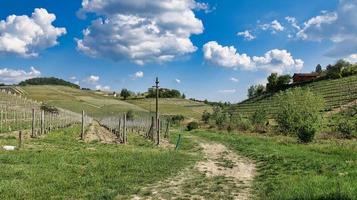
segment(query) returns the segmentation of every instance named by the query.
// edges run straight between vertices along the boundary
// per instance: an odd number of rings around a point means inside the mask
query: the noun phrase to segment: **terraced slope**
[[[175,115],[180,114],[185,116],[189,118],[200,119],[201,119],[202,114],[205,110],[210,111],[212,110],[211,106],[202,103],[189,100],[183,99],[162,98],[159,102],[160,112],[161,114],[170,115]],[[133,104],[150,111],[155,111],[155,99],[134,99],[132,100],[128,100],[129,103]]]
[[[147,110],[135,105],[116,99],[112,97],[106,96],[100,93],[92,91],[81,90],[63,86],[25,86],[21,87],[25,92],[25,96],[32,99],[43,102],[79,113],[84,109],[88,115],[99,118],[114,115],[116,115],[121,112],[125,112],[129,110],[133,110],[135,112],[147,112]]]
[[[326,105],[325,109],[328,110],[335,108],[348,103],[357,99],[357,75],[352,76],[334,80],[326,80],[315,82],[301,86],[304,88],[309,88],[313,92],[320,95],[325,99]],[[240,113],[243,115],[249,115],[255,112],[255,110],[264,107],[270,114],[274,114],[276,111],[278,106],[276,94],[268,94],[265,95],[249,99],[240,103],[235,105],[234,108],[235,113]]]

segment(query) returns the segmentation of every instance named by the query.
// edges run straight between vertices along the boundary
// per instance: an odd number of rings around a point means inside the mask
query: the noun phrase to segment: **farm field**
[[[324,98],[326,103],[325,108],[326,110],[330,110],[353,101],[357,98],[357,75],[352,76],[334,80],[324,80],[310,83],[301,87],[305,88],[309,88],[312,92],[320,95]],[[250,115],[260,108],[265,108],[270,114],[274,114],[278,106],[277,103],[277,94],[269,95],[265,95],[249,99],[233,106],[234,112],[239,113],[245,115]]]
[[[107,96],[107,97],[93,91],[81,90],[63,86],[25,86],[21,87],[25,92],[26,97],[34,100],[39,101],[45,102],[51,105],[70,110],[74,112],[81,113],[84,109],[87,114],[93,117],[98,118],[116,115],[127,111],[132,110],[135,112],[147,112],[147,110],[132,104]]]
[[[169,99],[161,98],[159,102],[160,112],[161,114],[168,115],[182,115],[189,118],[200,119],[202,114],[205,110],[210,111],[212,110],[212,107],[203,103],[195,102],[190,100],[182,99]],[[134,99],[132,100],[128,100],[128,102],[132,104],[140,107],[145,109],[149,111],[155,111],[155,99]]]

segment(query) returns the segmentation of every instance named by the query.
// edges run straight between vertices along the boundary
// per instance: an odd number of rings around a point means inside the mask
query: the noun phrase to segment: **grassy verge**
[[[258,175],[254,183],[255,193],[259,199],[357,199],[357,148],[356,141],[343,140],[322,140],[306,145],[296,143],[294,139],[283,137],[268,137],[221,133],[221,134],[205,131],[196,131],[193,134],[210,140],[223,143],[240,154],[249,157],[257,162],[258,171]]]
[[[53,132],[40,139],[32,139],[26,140],[22,149],[14,151],[6,151],[0,150],[0,199],[111,199],[115,198],[126,199],[131,195],[138,193],[141,187],[157,182],[171,176],[194,161],[194,157],[187,153],[171,151],[156,148],[149,143],[137,137],[133,136],[128,140],[132,143],[126,146],[120,145],[103,144],[95,142],[88,144],[78,141],[79,126],[75,126],[67,129]],[[0,145],[11,144],[17,144],[16,137],[0,137]]]

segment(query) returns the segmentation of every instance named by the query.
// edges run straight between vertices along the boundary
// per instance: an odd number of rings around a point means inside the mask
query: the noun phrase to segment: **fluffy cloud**
[[[231,94],[236,93],[236,89],[226,89],[222,90],[217,91],[220,93],[227,94]]]
[[[271,30],[272,33],[280,32],[285,30],[285,29],[281,24],[279,21],[275,20],[274,20],[268,24],[264,24],[259,26],[262,30]]]
[[[344,57],[348,56],[357,52],[357,11],[357,1],[353,0],[340,0],[339,6],[336,11],[330,12],[323,11],[320,15],[313,17],[305,22],[301,30],[296,34],[300,39],[314,41],[319,41],[328,40],[332,42],[333,46],[327,51],[326,55],[333,57]]]
[[[96,84],[100,79],[100,77],[99,76],[91,75],[86,79],[86,82],[92,84]]]
[[[290,72],[299,71],[302,69],[304,62],[300,59],[294,59],[292,55],[286,50],[273,49],[265,53],[265,55],[261,57],[253,56],[253,60],[255,64],[259,68],[269,72],[273,72],[281,74],[285,72]]]
[[[175,82],[179,84],[181,83],[181,80],[179,79],[175,79]]]
[[[253,35],[252,34],[250,31],[246,30],[242,32],[238,32],[237,35],[239,36],[243,36],[244,39],[248,41],[254,40],[256,37]]]
[[[106,1],[98,0],[83,0],[81,9],[78,14],[82,16],[86,13],[94,13],[102,17],[93,21],[91,25],[83,31],[83,39],[77,39],[77,49],[86,54],[95,57],[106,57],[115,60],[127,59],[140,65],[150,62],[156,62],[160,63],[170,61],[179,56],[194,52],[198,49],[196,48],[190,40],[190,36],[194,34],[201,34],[203,31],[203,25],[201,20],[197,19],[194,13],[193,9],[204,9],[204,4],[198,4],[193,0],[163,0],[159,1],[145,0],[110,0]]]
[[[236,49],[232,46],[223,46],[219,44],[215,41],[210,41],[203,46],[204,58],[208,61],[216,65],[229,68],[236,68],[251,69],[252,65],[251,60],[251,58],[245,54],[239,54]]]
[[[27,72],[23,70],[17,70],[5,68],[1,68],[0,71],[0,81],[3,83],[9,84],[18,83],[18,82],[32,78],[39,77],[41,74],[41,72],[37,70],[33,67],[31,67],[30,71]]]
[[[96,90],[106,91],[110,91],[110,87],[108,86],[97,85],[95,86]]]
[[[52,23],[57,17],[53,14],[48,13],[46,9],[36,8],[30,17],[25,15],[20,16],[12,15],[8,16],[5,20],[0,20],[0,53],[7,53],[19,55],[25,57],[29,57],[38,56],[40,50],[42,50],[53,46],[58,45],[57,38],[67,33],[65,28],[57,28],[52,25]]]
[[[144,73],[141,71],[139,71],[137,72],[132,75],[132,79],[135,80],[141,78],[145,77],[144,76]]]
[[[275,72],[281,74],[285,72],[290,72],[299,71],[302,69],[304,62],[300,59],[294,59],[292,55],[286,50],[273,49],[267,52],[262,57],[255,56],[252,58],[246,54],[239,54],[236,49],[232,46],[226,47],[219,45],[216,41],[212,41],[205,44],[203,48],[204,54],[204,58],[211,63],[218,66],[237,69],[240,68],[244,70],[263,70],[269,72]]]
[[[284,18],[286,19],[285,20],[291,24],[291,26],[297,30],[301,30],[301,27],[299,26],[297,21],[295,17],[288,16]]]
[[[239,79],[232,77],[231,76],[230,81],[235,82],[239,82]]]
[[[356,54],[352,54],[345,58],[345,60],[351,63],[357,63],[357,52]]]

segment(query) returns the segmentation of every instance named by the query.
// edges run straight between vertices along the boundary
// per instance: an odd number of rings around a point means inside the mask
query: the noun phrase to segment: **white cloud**
[[[226,89],[222,90],[217,91],[220,93],[227,94],[231,94],[236,93],[236,89]]]
[[[39,77],[41,74],[42,73],[33,67],[30,67],[31,70],[27,72],[23,70],[17,70],[6,68],[1,68],[0,71],[0,80],[2,83],[11,84],[17,83],[25,80],[37,77]]]
[[[46,9],[40,8],[36,8],[30,17],[25,15],[18,16],[14,15],[7,16],[6,20],[0,20],[0,53],[6,53],[19,55],[25,57],[31,57],[38,56],[40,50],[42,50],[54,46],[58,44],[57,39],[59,36],[66,34],[66,29],[54,27],[51,23],[55,21],[56,17],[54,14],[48,13]]]
[[[80,82],[79,81],[75,81],[74,84],[79,85],[80,85]]]
[[[278,20],[274,20],[268,24],[259,25],[259,27],[263,30],[271,30],[272,33],[280,32],[285,30],[285,29]]]
[[[301,30],[301,27],[299,26],[297,21],[295,17],[294,17],[289,16],[285,17],[285,20],[289,22],[291,25],[293,27],[297,30]]]
[[[235,82],[239,82],[239,79],[232,77],[231,76],[230,81]]]
[[[281,74],[287,72],[292,72],[299,71],[302,69],[304,62],[300,59],[294,59],[290,52],[286,50],[274,49],[267,52],[262,57],[255,56],[252,58],[246,54],[239,54],[236,49],[232,46],[226,47],[219,45],[216,41],[212,41],[205,44],[203,48],[204,54],[204,58],[208,61],[217,66],[236,69],[236,68],[240,68],[244,70],[263,70],[269,72],[275,72]]]
[[[72,76],[68,78],[71,80],[76,80],[77,79],[76,76]]]
[[[244,39],[248,41],[254,40],[256,37],[253,35],[252,34],[250,31],[246,30],[242,32],[238,32],[237,35],[239,36],[243,36]]]
[[[300,59],[294,59],[292,55],[286,50],[273,49],[265,53],[265,55],[261,57],[253,56],[253,60],[258,68],[262,69],[269,72],[273,72],[281,74],[285,72],[290,72],[299,71],[302,69],[304,62]]]
[[[139,79],[144,77],[144,73],[145,72],[139,71],[137,72],[132,75],[132,79],[134,80]]]
[[[179,84],[181,83],[181,80],[179,79],[175,79],[175,82]]]
[[[110,91],[110,87],[108,86],[97,85],[95,86],[96,90],[106,91]]]
[[[203,46],[204,58],[208,61],[216,65],[229,68],[236,68],[251,69],[252,65],[251,60],[251,58],[245,54],[239,54],[236,49],[232,46],[223,46],[219,44],[215,41],[210,41]]]
[[[83,31],[83,39],[77,39],[77,49],[82,52],[90,56],[97,57],[104,57],[116,60],[120,60],[127,59],[139,65],[143,65],[149,62],[156,62],[161,63],[173,60],[175,58],[190,53],[195,52],[197,49],[189,38],[194,34],[200,34],[204,31],[202,21],[195,17],[194,9],[203,9],[204,4],[198,4],[193,0],[165,0],[157,1],[147,0],[131,1],[127,0],[123,1],[110,0],[106,1],[98,0],[83,0],[81,9],[78,14],[84,16],[87,13],[94,13],[102,18],[95,19],[90,26]]]
[[[345,60],[351,63],[357,63],[357,52],[356,54],[352,54],[345,58],[344,60]]]
[[[331,12],[323,11],[320,15],[313,17],[305,22],[303,26],[302,30],[297,33],[298,38],[305,40],[316,41],[330,40],[333,44],[331,48],[327,50],[326,55],[332,57],[345,57],[357,53],[357,11],[357,1],[353,0],[340,0],[339,5],[336,10]]]
[[[91,75],[86,79],[86,83],[87,82],[91,84],[96,84],[100,79],[100,77],[95,75]]]

